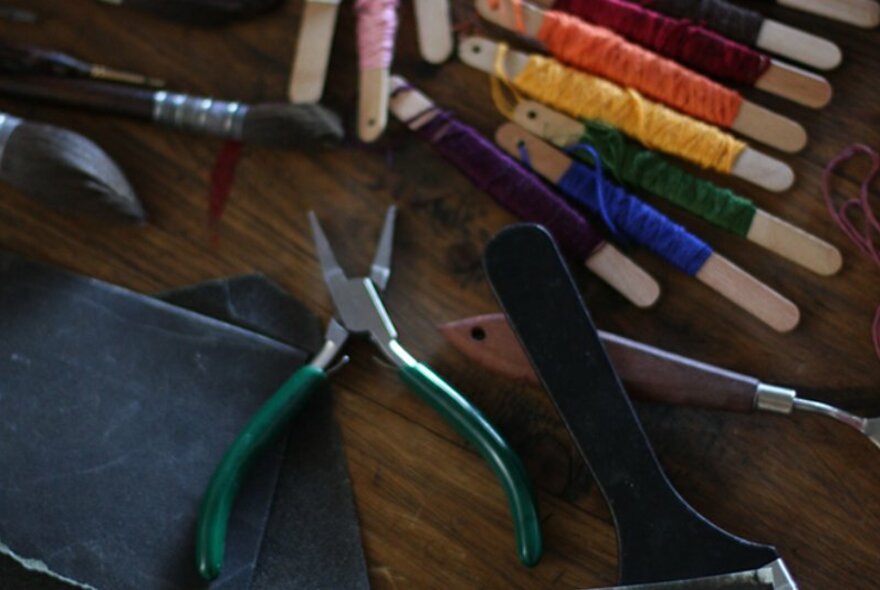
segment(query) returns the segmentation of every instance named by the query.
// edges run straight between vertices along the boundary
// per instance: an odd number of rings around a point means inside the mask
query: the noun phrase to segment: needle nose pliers
[[[348,278],[338,263],[321,225],[312,211],[309,215],[318,259],[337,314],[328,324],[323,347],[310,363],[298,370],[259,410],[227,451],[215,471],[203,497],[197,528],[197,567],[202,577],[209,580],[218,577],[222,565],[226,531],[233,502],[242,481],[254,460],[282,434],[286,426],[315,391],[327,381],[327,369],[340,353],[350,334],[366,335],[395,366],[402,381],[477,449],[499,479],[505,491],[514,522],[518,551],[521,562],[528,566],[536,564],[542,554],[542,537],[533,492],[522,463],[506,441],[480,411],[428,367],[414,358],[398,341],[398,334],[379,296],[389,280],[396,207],[388,209],[369,277]]]

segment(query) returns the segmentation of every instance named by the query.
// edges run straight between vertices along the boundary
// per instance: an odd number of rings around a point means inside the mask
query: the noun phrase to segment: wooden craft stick
[[[880,24],[880,4],[875,0],[776,0],[777,4],[865,28],[872,28]]]
[[[300,25],[298,41],[288,89],[288,99],[294,103],[318,103],[323,94],[340,0],[306,0]]]
[[[791,331],[799,322],[800,313],[796,305],[725,258],[714,251],[694,277],[779,332]],[[520,146],[524,145],[528,153],[531,168],[554,185],[558,185],[561,179],[573,164],[570,158],[514,123],[505,123],[497,130],[496,142],[514,158],[520,159]]]
[[[359,116],[358,121],[358,135],[363,142],[373,142],[382,134],[387,124],[387,119],[390,71],[386,68],[360,70]]]
[[[759,245],[818,274],[828,276],[836,273],[842,268],[842,255],[836,247],[781,219],[770,214],[762,209],[758,209],[749,228],[746,238],[750,241]]]
[[[739,114],[730,128],[743,135],[775,148],[791,153],[799,151],[805,147],[807,140],[806,132],[801,125],[790,119],[743,99]],[[515,8],[512,0],[498,0],[498,6],[494,9],[491,0],[476,0],[477,9],[481,16],[492,23],[514,32],[520,33],[532,39],[536,39],[545,17],[545,10],[524,2],[520,3],[525,31],[518,30]],[[807,84],[791,87],[792,92],[799,90],[819,90],[818,94],[804,97],[804,101],[814,104],[820,103],[823,107],[830,98],[830,85],[823,80],[825,88],[813,78]],[[781,85],[778,76],[776,85],[771,84],[767,89],[772,91]],[[789,77],[797,76],[797,72],[788,72]]]
[[[747,235],[747,239],[772,251],[779,255],[816,273],[825,276],[834,274],[839,271],[842,265],[842,256],[837,248],[797,227],[758,208]],[[534,101],[522,101],[515,107],[512,120],[531,133],[562,149],[580,143],[585,128],[580,122]]]
[[[422,57],[430,63],[437,64],[443,63],[451,56],[454,45],[450,13],[449,0],[414,0],[415,17],[417,26],[418,43]]]
[[[839,47],[832,42],[820,37],[789,26],[771,19],[764,19],[756,43],[757,47],[804,64],[817,69],[828,70],[836,68],[842,62],[842,53]]]
[[[660,298],[660,288],[657,282],[644,270],[609,242],[604,242],[584,261],[584,265],[638,307],[650,307]],[[396,118],[403,122],[411,129],[415,130],[426,124],[434,118],[438,112],[434,107],[434,103],[425,95],[409,85],[406,80],[396,75],[391,80],[391,93],[406,87],[408,92],[400,92],[390,100],[390,109]]]
[[[731,174],[774,192],[780,192],[789,189],[794,181],[794,172],[788,165],[763,153],[747,147],[738,157],[732,169]],[[470,37],[459,44],[459,55],[463,62],[490,75],[495,76],[495,60],[498,49],[498,43],[479,37]],[[545,117],[541,122],[554,137],[575,134],[578,138],[582,133],[582,127],[580,123],[547,108]],[[513,78],[527,66],[529,55],[513,50],[507,52],[505,59],[505,71]]]

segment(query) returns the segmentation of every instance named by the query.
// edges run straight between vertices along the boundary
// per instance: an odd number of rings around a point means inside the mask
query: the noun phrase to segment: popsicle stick
[[[777,331],[783,333],[791,331],[798,325],[801,313],[795,304],[736,265],[716,252],[712,254],[697,274],[696,278],[756,317]]]
[[[299,31],[299,35],[288,90],[288,99],[294,103],[315,103],[321,100],[324,88],[340,0],[306,0]]]
[[[606,241],[597,248],[584,262],[585,266],[609,285],[624,296],[637,307],[646,308],[653,306],[659,299],[661,292],[660,286],[653,277],[611,243]]]
[[[743,309],[747,311],[777,331],[788,332],[799,323],[800,312],[795,304],[744,271],[722,256],[714,251],[694,277]],[[520,159],[520,145],[526,145],[532,169],[556,186],[572,164],[571,159],[514,123],[505,123],[496,132],[496,142],[514,158]]]
[[[830,275],[836,273],[842,265],[842,258],[839,250],[832,245],[758,208],[746,239],[768,249],[785,258],[821,275]],[[561,148],[569,147],[578,143],[583,135],[584,127],[580,122],[533,101],[521,101],[514,110],[513,121],[533,134]]]
[[[746,237],[750,241],[768,249],[818,274],[828,276],[836,273],[842,268],[842,255],[836,247],[777,217],[758,208]]]
[[[453,49],[453,37],[450,13],[449,0],[414,0],[415,17],[417,26],[418,43],[422,57],[430,63],[437,64],[443,63],[451,56]]]
[[[787,98],[806,106],[818,109],[822,108],[830,102],[833,92],[831,85],[824,77],[772,58],[770,66],[755,83],[755,88]]]
[[[649,274],[610,243],[604,241],[584,262],[585,266],[638,307],[649,307],[656,303],[660,295],[660,286]],[[391,94],[406,87],[407,92],[400,92],[390,100],[390,110],[395,117],[406,124],[409,128],[415,130],[431,121],[438,113],[433,102],[425,95],[416,89],[411,87],[403,77],[393,76],[390,83]]]
[[[739,114],[731,126],[732,130],[770,146],[788,152],[800,151],[806,144],[806,132],[801,125],[790,119],[743,99]],[[499,26],[535,39],[542,26],[546,11],[527,3],[521,3],[523,20],[525,31],[518,31],[513,0],[498,0],[498,8],[493,8],[490,0],[476,0],[477,10],[483,18]],[[608,78],[612,81],[617,82],[612,78]]]
[[[865,28],[872,28],[880,24],[880,4],[874,0],[776,0],[777,4]]]
[[[837,45],[825,39],[789,26],[771,19],[764,19],[756,43],[757,47],[815,68],[823,70],[829,70],[837,67],[842,62],[842,52]]]
[[[385,68],[376,69],[360,70],[360,77],[358,135],[363,142],[373,142],[382,134],[387,124],[387,119],[389,88],[389,71]]]
[[[789,189],[794,181],[794,172],[788,165],[748,146],[738,157],[732,169],[731,174],[774,192],[780,192]],[[495,75],[495,59],[498,49],[498,43],[480,37],[471,37],[462,41],[459,46],[459,56],[464,63],[493,76]],[[540,110],[545,116],[535,122],[553,136],[571,134],[576,138],[580,137],[582,130],[581,124],[546,107]],[[514,77],[526,67],[529,58],[527,54],[512,50],[507,52],[504,64],[505,70],[510,77]],[[542,130],[541,135],[546,135]]]
[[[796,153],[803,149],[807,143],[807,132],[799,123],[782,116],[754,103],[744,100],[740,106],[739,112],[730,129],[740,134],[785,152]]]

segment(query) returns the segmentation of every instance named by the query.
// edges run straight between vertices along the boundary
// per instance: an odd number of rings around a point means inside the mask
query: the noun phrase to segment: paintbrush
[[[107,4],[122,5],[144,10],[165,18],[196,24],[215,24],[226,21],[253,16],[269,11],[279,5],[284,0],[98,0]]]
[[[39,74],[96,79],[132,85],[160,88],[165,85],[164,80],[118,69],[103,65],[84,61],[65,53],[32,45],[8,43],[0,41],[0,72],[15,74]]]
[[[121,170],[102,149],[86,137],[65,129],[49,125],[34,123],[0,112],[0,178],[24,194],[62,211],[77,214],[104,216],[114,215],[137,221],[144,221],[145,214],[141,204]]]
[[[339,116],[320,105],[310,104],[272,103],[248,104],[126,86],[89,80],[46,77],[42,76],[0,76],[0,95],[39,100],[150,120],[159,124],[195,133],[267,146],[283,148],[313,148],[318,145],[338,142],[343,136],[343,129]]]

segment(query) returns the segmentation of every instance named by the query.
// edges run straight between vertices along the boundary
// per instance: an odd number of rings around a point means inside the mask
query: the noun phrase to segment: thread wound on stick
[[[729,173],[746,144],[712,126],[676,112],[662,105],[646,100],[635,90],[622,88],[613,83],[567,67],[551,59],[532,54],[525,68],[511,81],[516,89],[536,100],[575,117],[600,120],[617,128],[644,145],[691,161],[703,167]]]
[[[771,64],[770,57],[741,43],[731,40],[688,19],[673,18],[623,0],[557,0],[554,9],[571,14],[590,22],[615,31],[625,38],[698,70],[725,79],[751,86],[764,74]]]
[[[743,100],[739,94],[675,63],[629,42],[613,32],[584,22],[573,16],[557,11],[547,11],[537,36],[554,56],[562,62],[635,89],[682,112],[728,129],[736,118]]]
[[[670,15],[691,20],[703,24],[724,36],[749,46],[755,45],[765,18],[760,13],[744,8],[723,0],[647,0],[642,3],[651,8]]]
[[[523,220],[544,225],[566,252],[579,260],[586,260],[604,240],[592,225],[560,196],[550,189],[537,177],[524,169],[514,160],[472,128],[446,113],[440,113],[416,131],[419,136],[430,143],[439,154],[458,168],[479,188],[490,195],[494,200]]]
[[[624,189],[600,177],[594,169],[574,161],[558,183],[564,193],[596,214],[602,213],[612,220],[615,232],[619,232],[632,241],[646,247],[689,276],[696,275],[713,252],[710,246],[652,207],[630,194]]]
[[[399,5],[399,0],[357,0],[356,6],[357,20],[357,34],[360,66],[361,70],[389,68],[392,62],[398,22],[397,10]]]
[[[584,120],[584,133],[578,145],[571,146],[567,151],[588,164],[595,165],[594,159],[580,147],[587,143],[600,154],[602,164],[617,181],[628,186],[644,190],[669,201],[737,235],[745,237],[750,229],[757,209],[753,202],[738,195],[730,189],[721,187],[692,175],[657,153],[647,149],[627,139],[616,129],[600,122]]]

